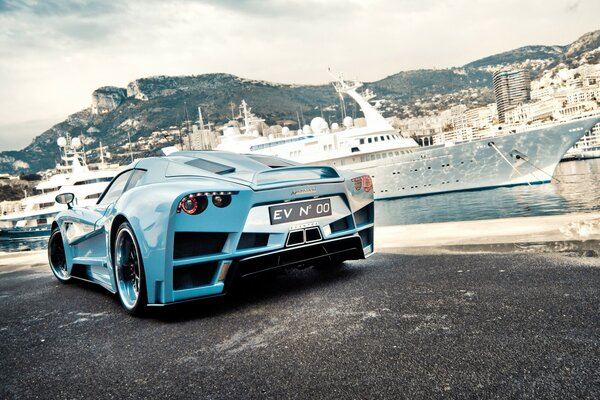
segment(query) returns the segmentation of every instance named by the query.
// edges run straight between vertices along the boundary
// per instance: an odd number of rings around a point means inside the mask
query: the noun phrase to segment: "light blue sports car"
[[[147,306],[156,306],[225,294],[234,280],[277,268],[336,265],[346,260],[361,259],[373,253],[373,230],[374,212],[372,182],[369,176],[325,166],[306,166],[270,156],[246,155],[215,151],[175,152],[166,157],[140,159],[115,177],[94,206],[80,207],[73,203],[73,194],[60,194],[56,199],[70,208],[58,214],[53,224],[48,249],[51,270],[59,281],[68,282],[76,278],[96,283],[118,295],[123,306],[130,313],[139,313]]]

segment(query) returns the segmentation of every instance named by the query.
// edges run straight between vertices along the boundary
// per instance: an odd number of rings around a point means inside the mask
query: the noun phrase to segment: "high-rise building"
[[[493,86],[498,112],[499,122],[505,122],[505,111],[511,107],[530,100],[530,78],[529,71],[521,69],[522,70],[500,71],[493,74]]]

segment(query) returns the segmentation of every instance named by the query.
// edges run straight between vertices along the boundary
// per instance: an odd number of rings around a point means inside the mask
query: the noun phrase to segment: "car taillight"
[[[212,198],[212,202],[216,207],[223,208],[228,206],[231,202],[231,195],[227,194],[221,194],[217,195],[213,195]]]
[[[370,192],[373,188],[373,184],[371,176],[367,175],[362,176],[351,179],[354,184],[355,191],[359,191],[363,188],[365,192]]]
[[[200,192],[187,195],[182,198],[179,203],[176,212],[179,213],[182,211],[189,215],[196,215],[201,213],[208,207],[208,196],[212,197],[212,201],[213,205],[219,208],[227,207],[231,203],[233,194],[237,194],[237,192]]]

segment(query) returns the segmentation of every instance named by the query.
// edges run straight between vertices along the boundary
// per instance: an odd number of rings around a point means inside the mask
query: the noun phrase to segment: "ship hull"
[[[381,199],[434,194],[455,191],[461,191],[496,187],[546,183],[551,181],[555,169],[563,156],[598,120],[588,118],[558,125],[517,133],[493,137],[471,142],[457,144],[452,146],[422,148],[412,153],[380,160],[371,165],[366,163],[352,167],[368,173],[372,176],[376,198]]]
[[[28,239],[40,238],[49,237],[51,232],[50,225],[43,225],[38,227],[18,228],[14,228],[0,229],[0,240]]]

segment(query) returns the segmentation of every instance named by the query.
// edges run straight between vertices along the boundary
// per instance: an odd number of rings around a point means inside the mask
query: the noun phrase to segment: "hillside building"
[[[530,100],[530,78],[529,71],[522,69],[518,70],[504,71],[499,71],[493,74],[493,85],[496,103],[497,104],[499,123],[505,123],[505,111],[511,107]]]

